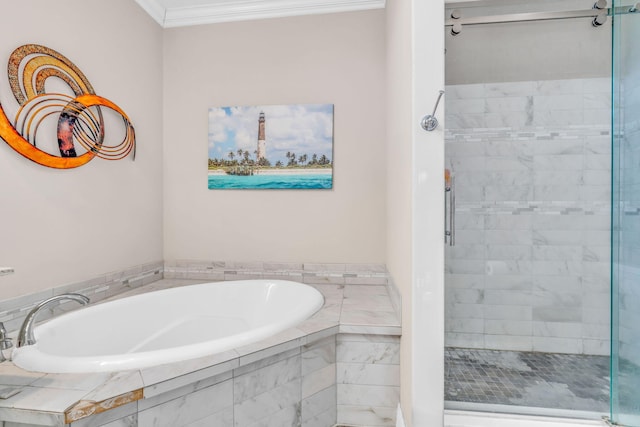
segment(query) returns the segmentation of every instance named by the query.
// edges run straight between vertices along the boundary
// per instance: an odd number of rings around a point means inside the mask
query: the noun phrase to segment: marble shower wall
[[[446,87],[446,163],[456,179],[456,246],[446,248],[446,345],[458,347],[593,354],[609,354],[610,154],[610,79],[604,78],[460,85]]]

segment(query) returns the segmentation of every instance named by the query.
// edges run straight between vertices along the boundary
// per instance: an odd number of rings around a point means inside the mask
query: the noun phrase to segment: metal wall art
[[[119,160],[132,153],[135,159],[135,132],[128,117],[122,109],[107,99],[97,95],[86,77],[69,59],[52,49],[37,44],[28,44],[17,48],[10,56],[8,66],[9,83],[14,96],[20,107],[12,124],[0,103],[0,137],[16,151],[25,157],[35,162],[48,167],[62,169],[74,168],[86,164],[96,156],[108,160]],[[43,121],[53,115],[57,115],[57,135],[59,155],[52,154],[38,148],[36,136]],[[109,108],[121,116],[124,122],[125,135],[121,142],[111,145],[105,143],[105,128],[103,114],[100,107]],[[75,97],[60,93],[45,93],[45,83],[49,77],[57,77],[69,86]]]

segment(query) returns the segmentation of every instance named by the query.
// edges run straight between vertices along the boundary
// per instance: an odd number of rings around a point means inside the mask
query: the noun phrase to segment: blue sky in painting
[[[244,106],[234,107],[214,107],[209,109],[208,158],[229,159],[228,153],[239,149],[250,152],[250,158],[255,159],[255,152],[257,148],[258,126],[259,115],[261,111],[265,113],[266,157],[274,166],[278,160],[287,165],[286,152],[292,152],[299,156],[307,153],[309,161],[314,153],[319,157],[324,155],[333,161],[333,104],[299,104],[291,105]]]

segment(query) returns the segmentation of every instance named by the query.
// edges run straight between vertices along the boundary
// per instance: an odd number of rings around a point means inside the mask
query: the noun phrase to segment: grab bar
[[[455,246],[455,177],[452,176],[449,169],[445,169],[445,233],[445,243],[447,243],[447,239],[450,246]],[[447,210],[447,194],[448,196],[448,204],[449,206]],[[446,226],[448,221],[448,227]]]

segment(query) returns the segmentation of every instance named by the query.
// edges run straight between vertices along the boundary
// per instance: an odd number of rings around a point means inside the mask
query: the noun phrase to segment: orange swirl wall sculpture
[[[0,103],[0,137],[16,151],[25,157],[44,166],[61,169],[73,168],[84,165],[96,156],[109,160],[119,160],[132,153],[135,159],[135,132],[128,117],[122,109],[112,102],[97,95],[84,74],[67,58],[54,50],[40,45],[28,44],[18,48],[11,54],[8,65],[8,76],[12,92],[20,107],[12,124]],[[57,115],[57,138],[60,155],[54,155],[37,148],[37,138],[38,129],[43,120],[53,115]],[[104,140],[104,121],[100,107],[106,107],[118,113],[124,121],[125,135],[122,141],[113,145],[106,144]],[[45,92],[45,81],[51,77],[57,77],[66,83],[74,94],[75,98],[65,94]],[[84,149],[81,155],[76,154],[76,142]]]

